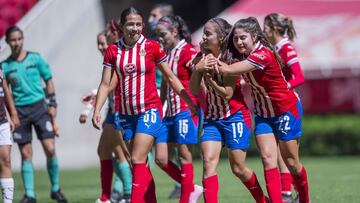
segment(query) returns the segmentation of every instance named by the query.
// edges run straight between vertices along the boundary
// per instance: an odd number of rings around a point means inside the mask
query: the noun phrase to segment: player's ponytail
[[[285,19],[286,29],[287,27],[286,32],[286,33],[288,37],[291,41],[294,41],[295,36],[296,38],[296,33],[295,28],[294,28],[292,19],[289,17],[285,17],[284,21]]]
[[[272,30],[277,30],[280,35],[285,37],[286,36],[292,41],[294,40],[296,36],[296,32],[294,27],[293,22],[291,18],[281,14],[277,13],[270,13],[272,14],[268,14],[265,18],[265,24],[269,26]]]
[[[174,15],[174,20],[177,21],[178,25],[179,25],[178,30],[180,37],[180,38],[185,39],[186,42],[190,44],[191,44],[192,39],[191,38],[191,33],[186,23],[185,22],[180,16],[176,15],[175,17]]]

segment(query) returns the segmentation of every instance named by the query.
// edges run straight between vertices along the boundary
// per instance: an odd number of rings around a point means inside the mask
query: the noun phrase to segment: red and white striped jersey
[[[252,94],[255,105],[255,113],[260,116],[264,118],[268,118],[278,116],[288,111],[295,106],[298,100],[294,93],[294,91],[287,88],[287,84],[282,72],[281,67],[277,61],[275,56],[272,51],[264,46],[260,43],[257,43],[255,48],[246,59],[249,63],[257,68],[250,72],[243,74],[246,82],[249,84],[252,90]]]
[[[196,98],[190,94],[189,82],[192,72],[191,68],[187,66],[187,64],[197,52],[192,46],[183,40],[181,40],[171,51],[169,54],[168,61],[170,67],[172,71],[178,78],[184,87],[186,92],[188,93],[193,100],[194,104],[196,104]],[[188,109],[186,102],[182,100],[170,86],[168,86],[167,91],[166,97],[167,101],[167,105],[166,116],[172,117],[181,112]]]
[[[204,111],[205,117],[207,119],[216,120],[220,119],[224,119],[232,115],[240,110],[245,114],[243,115],[248,114],[248,109],[244,100],[244,98],[241,90],[241,86],[240,82],[241,76],[237,78],[235,89],[233,95],[233,96],[229,101],[220,96],[205,79],[205,83],[208,90],[206,94],[206,103]],[[219,85],[223,84],[223,77],[220,75],[214,75],[213,79],[217,80]]]
[[[289,68],[291,65],[299,62],[297,54],[295,49],[288,38],[285,38],[283,39],[275,45],[275,49],[283,61],[284,65],[283,69],[282,70],[285,77],[286,81],[289,81],[291,78],[292,80],[292,73],[290,69]]]
[[[156,64],[158,64],[166,61],[167,57],[166,53],[156,41],[150,40],[141,35],[141,36],[134,46],[130,46],[126,45],[122,37],[118,43],[110,45],[105,52],[103,65],[104,67],[115,68],[118,77],[119,97],[115,97],[115,98],[119,104],[115,105],[117,112],[118,111],[125,115],[137,115],[146,111],[152,108],[158,108],[158,111],[161,112],[161,102],[157,92],[155,79],[156,77]]]

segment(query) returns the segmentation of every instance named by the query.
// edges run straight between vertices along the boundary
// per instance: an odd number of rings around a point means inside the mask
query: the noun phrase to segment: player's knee
[[[264,152],[261,155],[262,161],[265,168],[273,168],[277,166],[277,155],[276,153]]]
[[[296,159],[292,158],[288,158],[284,159],[284,161],[287,167],[292,174],[296,174],[297,172],[298,161]]]
[[[192,155],[189,151],[189,153],[182,153],[179,155],[179,159],[182,165],[183,164],[187,164],[192,163]]]
[[[52,157],[55,156],[55,146],[53,145],[51,146],[47,146],[45,150],[45,152],[48,157]]]
[[[245,167],[242,167],[235,164],[234,163],[231,167],[232,171],[233,174],[238,177],[241,178],[245,176],[246,170],[245,172]]]
[[[97,152],[100,159],[103,160],[112,159],[112,152],[108,150],[103,150],[105,149],[98,148],[98,151]]]
[[[146,163],[147,157],[145,157],[147,156],[143,157],[135,154],[131,156],[131,162],[134,164],[139,164]]]
[[[158,157],[158,155],[155,159],[155,163],[161,168],[168,162],[168,159],[164,157]]]
[[[32,149],[22,149],[21,152],[22,160],[31,160],[32,158]]]
[[[10,156],[3,156],[2,158],[1,156],[0,163],[1,171],[5,170],[3,169],[7,169],[11,168],[11,160]]]
[[[215,158],[211,157],[204,156],[203,159],[203,163],[204,171],[207,172],[211,173],[211,172],[216,170],[216,164],[215,160],[216,162]]]

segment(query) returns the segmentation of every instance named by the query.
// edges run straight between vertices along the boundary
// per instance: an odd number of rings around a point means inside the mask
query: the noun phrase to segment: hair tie
[[[174,25],[164,20],[159,20],[158,24],[161,24],[169,26],[173,28],[173,29],[177,29],[178,28]]]

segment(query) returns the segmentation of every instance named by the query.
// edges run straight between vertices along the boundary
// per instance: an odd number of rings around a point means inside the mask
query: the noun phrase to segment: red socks
[[[265,203],[266,201],[265,196],[263,192],[256,176],[255,172],[253,172],[251,178],[247,181],[242,183],[248,188],[248,189],[256,201],[258,203]]]
[[[141,164],[134,164],[133,171],[133,181],[132,185],[131,202],[134,203],[156,203],[155,184],[151,173],[149,169],[144,162]]]
[[[113,162],[110,158],[110,160],[100,160],[100,174],[102,193],[100,199],[101,201],[105,201],[109,199],[110,197],[112,181],[113,173]]]
[[[188,203],[189,201],[190,193],[194,191],[194,185],[193,178],[194,180],[193,164],[191,163],[187,164],[183,164],[181,168],[181,195],[179,203]]]
[[[306,171],[304,167],[302,167],[298,175],[292,175],[292,176],[294,180],[294,184],[296,185],[296,189],[297,188],[299,193],[299,197],[300,203],[308,203],[309,201],[309,193],[308,184],[307,175]]]
[[[265,170],[264,174],[265,174],[266,187],[268,192],[269,197],[272,203],[282,203],[281,186],[280,178],[280,174],[278,169],[277,167],[275,168]]]
[[[181,183],[181,172],[180,170],[177,166],[177,165],[170,161],[168,161],[168,163],[163,165],[162,167],[162,171],[163,169],[170,177],[176,181],[176,182]]]
[[[283,193],[287,193],[291,194],[292,190],[291,186],[293,182],[293,179],[290,173],[280,173],[281,177],[281,190]]]
[[[204,202],[207,203],[218,203],[218,192],[219,188],[218,177],[217,175],[214,175],[207,178],[204,178],[202,182],[203,183],[204,191],[203,196],[204,194]]]

